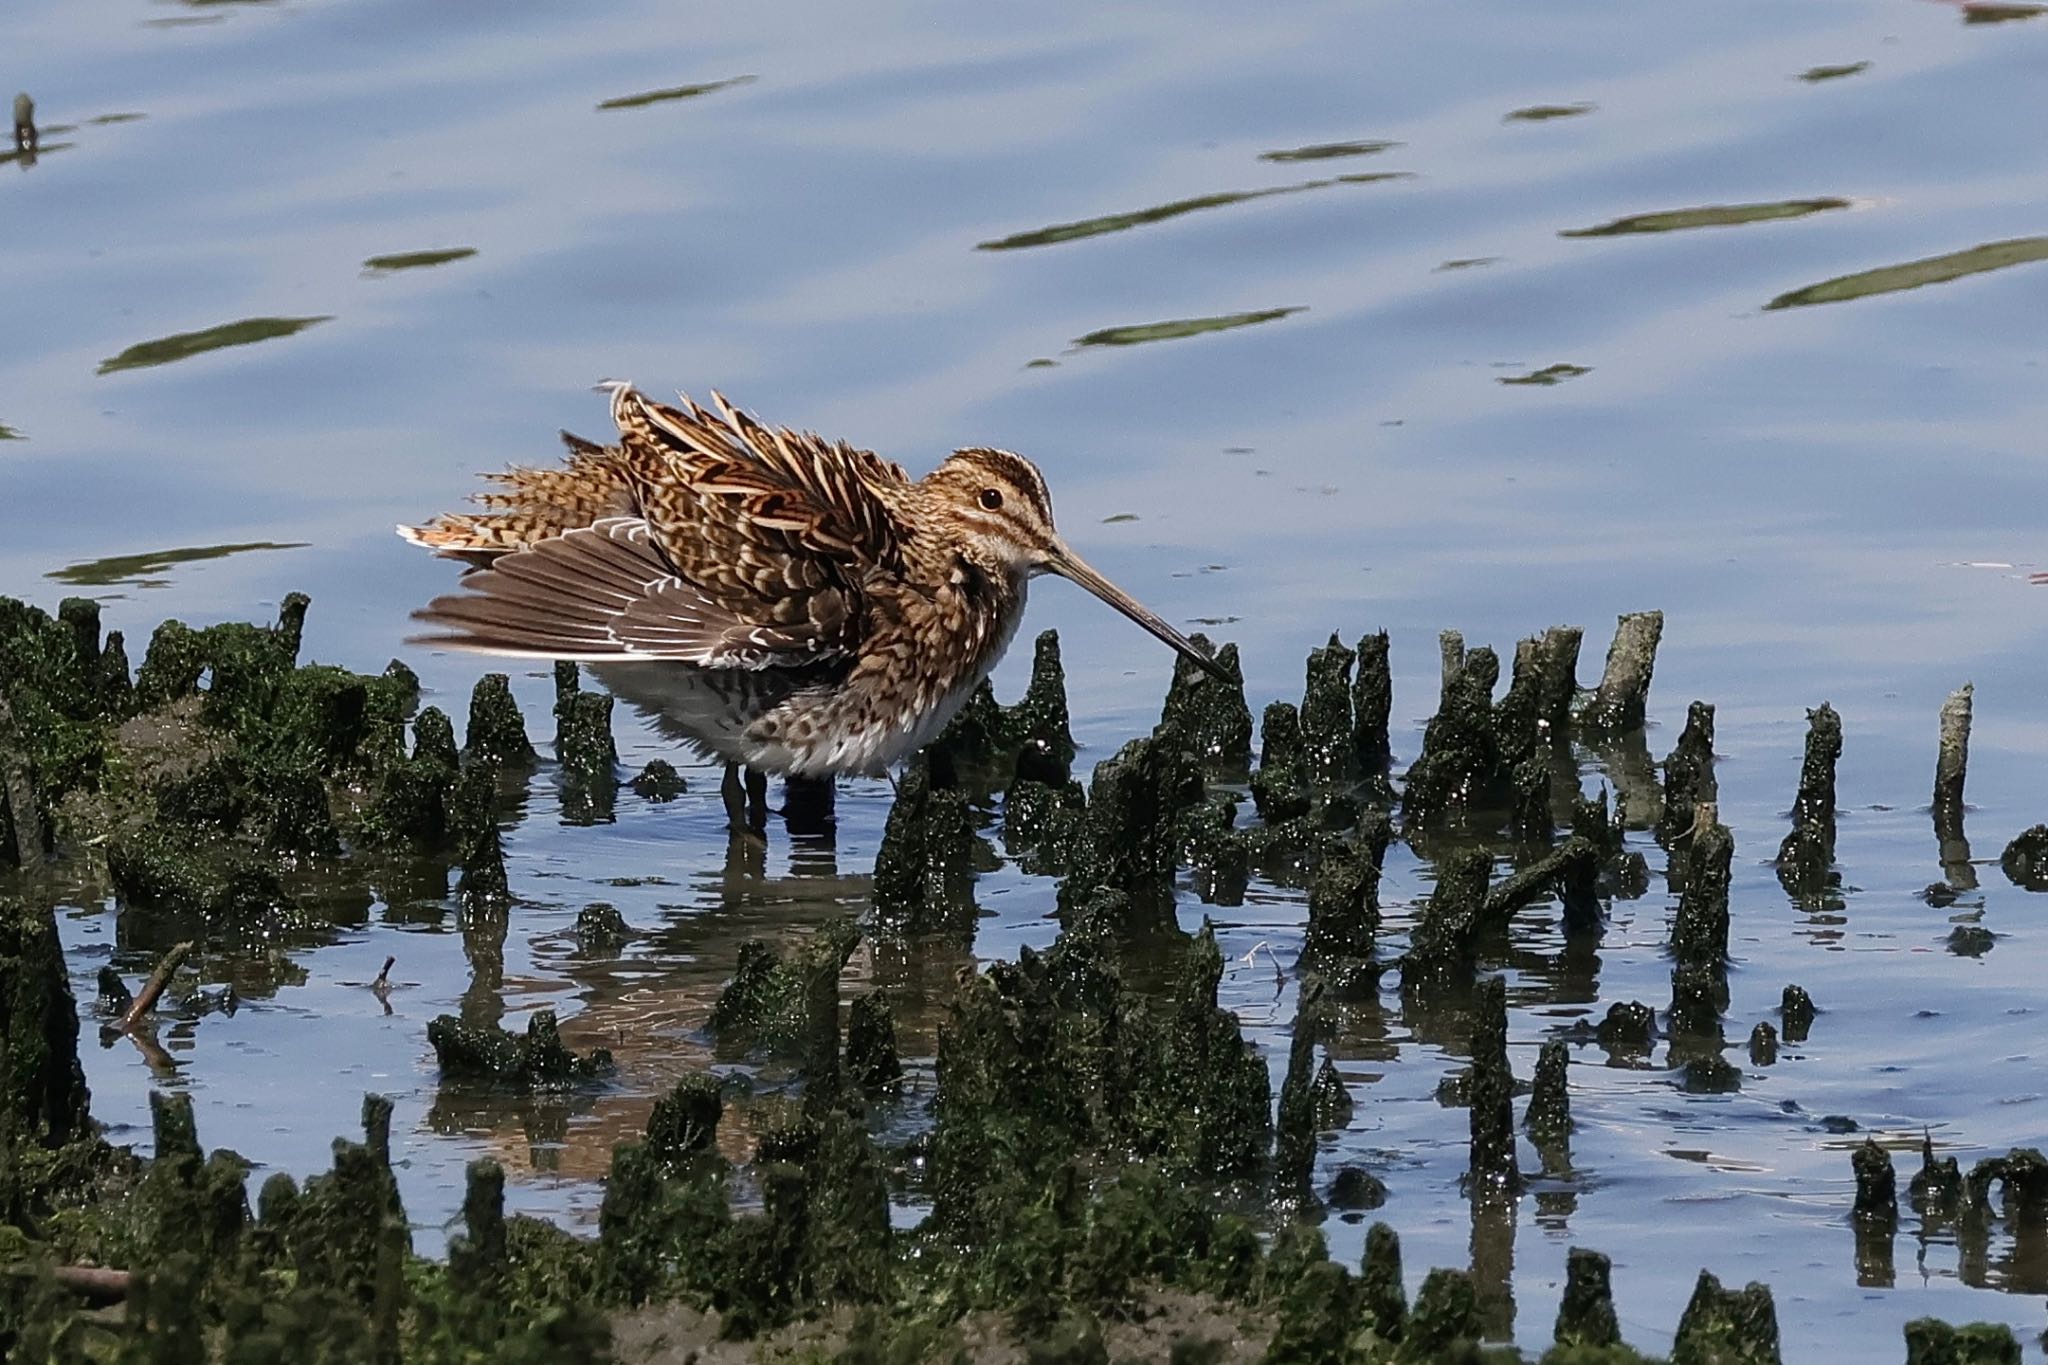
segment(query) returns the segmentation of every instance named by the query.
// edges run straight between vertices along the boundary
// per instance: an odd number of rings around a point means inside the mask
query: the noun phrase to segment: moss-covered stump
[[[1836,833],[1836,765],[1842,751],[1842,724],[1839,716],[1828,703],[1808,712],[1809,728],[1799,784],[1793,807],[1793,829],[1781,843],[1777,863],[1778,878],[1789,894],[1804,901],[1824,895],[1834,883],[1833,868]]]
[[[840,975],[860,939],[850,921],[836,920],[821,926],[785,956],[758,939],[742,943],[734,975],[716,1000],[708,1027],[723,1048],[740,1055],[751,1051],[803,1062],[809,1070],[828,1065],[836,1077]],[[825,1058],[822,1040],[830,1039],[832,1056]],[[814,1081],[831,1079],[814,1075]]]
[[[78,1198],[105,1156],[88,1114],[89,1096],[78,1052],[78,1011],[64,963],[54,913],[0,895],[0,1225],[33,1226],[57,1206]]]
[[[1732,833],[1719,822],[1716,803],[1708,802],[1695,807],[1696,819],[1685,850],[1673,854],[1673,862],[1683,861],[1683,884],[1671,933],[1671,951],[1680,963],[1718,966],[1727,960],[1730,925],[1729,895],[1734,844]]]
[[[1359,776],[1352,692],[1352,670],[1358,656],[1333,633],[1327,645],[1310,651],[1300,719],[1306,770],[1310,781],[1323,788],[1350,784]]]
[[[1129,741],[1117,754],[1097,765],[1090,788],[1087,818],[1089,845],[1086,866],[1069,877],[1134,894],[1156,893],[1169,887],[1180,860],[1178,834],[1182,816],[1203,801],[1203,774],[1193,755],[1169,734]]]
[[[2014,884],[2030,891],[2048,891],[2048,824],[2034,826],[2014,838],[2001,854],[2001,868]]]
[[[944,782],[927,756],[921,756],[909,765],[898,787],[875,863],[873,889],[874,921],[877,931],[893,934],[970,933],[979,914],[971,891],[981,850],[976,817],[965,792],[956,784]]]
[[[1905,1323],[1906,1365],[2020,1365],[2023,1351],[2009,1326],[1980,1322],[1957,1326],[1933,1318],[1920,1318]]]
[[[1243,1036],[1237,1017],[1216,1004],[1225,962],[1207,921],[1182,960],[1177,981],[1166,1001],[1111,999],[1112,1016],[1121,1025],[1114,1052],[1104,1061],[1101,1099],[1116,1137],[1134,1152],[1159,1161],[1170,1174],[1227,1181],[1253,1173],[1264,1159],[1269,1138],[1271,1091],[1264,1063]]]
[[[1431,828],[1460,817],[1473,808],[1498,804],[1498,786],[1506,779],[1493,720],[1492,692],[1499,675],[1499,660],[1492,650],[1482,647],[1467,652],[1445,676],[1440,707],[1424,731],[1423,750],[1407,770],[1403,800],[1403,817],[1412,825]]]
[[[561,1042],[555,1012],[541,1009],[530,1016],[523,1037],[491,1024],[467,1024],[454,1015],[441,1015],[428,1024],[428,1037],[444,1075],[485,1079],[516,1085],[566,1084],[601,1077],[613,1070],[610,1051],[600,1048],[579,1057]]]
[[[1383,631],[1361,637],[1356,647],[1356,671],[1352,688],[1353,744],[1356,763],[1361,776],[1369,780],[1383,778],[1391,759],[1390,725],[1392,698],[1389,634]]]
[[[1571,1247],[1567,1257],[1567,1279],[1553,1333],[1554,1340],[1560,1346],[1604,1348],[1620,1345],[1620,1334],[1611,1288],[1611,1263],[1607,1256],[1585,1248]]]
[[[1648,611],[1620,615],[1601,681],[1576,718],[1580,729],[1589,734],[1617,735],[1640,729],[1644,725],[1647,697],[1663,625],[1662,611]]]
[[[1713,753],[1715,708],[1709,703],[1696,700],[1689,705],[1686,723],[1674,748],[1664,762],[1663,807],[1658,829],[1660,837],[1667,841],[1693,828],[1698,805],[1719,800]]]
[[[939,785],[985,794],[1019,780],[1059,786],[1069,779],[1075,747],[1071,734],[1058,635],[1048,629],[1035,640],[1031,678],[1023,697],[1010,707],[999,704],[985,680],[925,754]]]
[[[1461,850],[1439,861],[1435,887],[1411,933],[1411,947],[1400,963],[1403,992],[1455,987],[1471,982],[1483,917],[1492,860],[1481,850]]]
[[[479,678],[473,689],[465,734],[463,757],[469,761],[520,767],[529,766],[536,761],[537,755],[526,733],[523,717],[511,692],[509,675],[490,672]]]
[[[1780,1365],[1779,1338],[1772,1294],[1767,1286],[1753,1281],[1740,1291],[1726,1290],[1712,1273],[1702,1270],[1678,1327],[1670,1359],[1672,1365]]]
[[[376,676],[297,662],[308,599],[293,593],[270,628],[231,622],[195,630],[171,620],[158,628],[132,687],[118,638],[99,644],[97,613],[74,601],[55,620],[18,603],[0,600],[0,701],[29,746],[13,746],[0,733],[0,789],[16,791],[7,755],[24,756],[38,818],[33,833],[81,859],[88,875],[101,864],[123,903],[140,914],[190,917],[234,933],[269,932],[299,924],[287,874],[303,860],[335,857],[346,842],[359,848],[398,845],[432,853],[463,853],[464,819],[455,807],[457,757],[451,727],[437,710],[420,713],[412,753],[403,744],[406,718],[417,703],[418,681],[399,664]],[[18,854],[24,828],[9,796],[6,835]]]
[[[846,1076],[849,1083],[870,1094],[880,1094],[895,1090],[902,1077],[902,1064],[898,1050],[894,1016],[887,993],[874,989],[855,998],[849,1011],[845,1051]]]
[[[1310,883],[1302,959],[1305,966],[1311,967],[1337,985],[1349,985],[1378,977],[1371,963],[1380,922],[1378,895],[1380,868],[1367,850],[1351,850],[1352,856],[1327,856],[1321,861]]]
[[[1177,655],[1172,678],[1156,734],[1171,735],[1174,745],[1194,755],[1210,776],[1227,780],[1245,777],[1250,765],[1253,718],[1245,696],[1238,650],[1235,644],[1225,644],[1215,654],[1216,663],[1234,680],[1227,684],[1191,661]],[[1198,633],[1191,638],[1200,647],[1209,648],[1208,638]]]

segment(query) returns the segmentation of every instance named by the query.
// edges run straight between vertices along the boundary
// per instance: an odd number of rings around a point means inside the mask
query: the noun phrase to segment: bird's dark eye
[[[988,510],[998,510],[1003,504],[1003,494],[996,488],[986,488],[981,491],[979,499],[982,507]]]

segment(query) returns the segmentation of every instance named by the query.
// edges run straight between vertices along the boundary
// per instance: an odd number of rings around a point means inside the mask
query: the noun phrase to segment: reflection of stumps
[[[1579,717],[1581,730],[1616,735],[1641,728],[1645,721],[1647,697],[1663,625],[1662,611],[1626,613],[1618,618],[1617,630],[1609,650],[1602,680]]]
[[[1618,1322],[1612,1299],[1610,1259],[1605,1255],[1585,1248],[1573,1247],[1568,1250],[1566,1285],[1554,1331],[1554,1340],[1559,1346],[1612,1347],[1621,1344]]]
[[[1798,791],[1793,808],[1794,827],[1781,844],[1777,864],[1778,878],[1790,896],[1805,898],[1824,893],[1830,885],[1836,837],[1836,765],[1842,750],[1842,724],[1839,716],[1829,704],[1808,712],[1809,726]]]
[[[1894,1282],[1893,1242],[1897,1224],[1896,1177],[1890,1152],[1870,1138],[1851,1155],[1856,1187],[1853,1220],[1858,1285],[1865,1287],[1890,1288]]]
[[[1781,1012],[1784,1027],[1783,1035],[1786,1042],[1801,1043],[1806,1041],[1817,1011],[1814,1003],[1807,991],[1797,984],[1788,984],[1782,993]]]
[[[1973,685],[1966,683],[1947,698],[1940,711],[1939,738],[1933,797],[1933,820],[1944,877],[1953,889],[1965,892],[1976,888],[1977,882],[1964,829],[1964,793],[1973,705]]]

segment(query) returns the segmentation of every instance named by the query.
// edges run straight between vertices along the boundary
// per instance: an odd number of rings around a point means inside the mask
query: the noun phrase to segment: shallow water
[[[1609,6],[1099,7],[696,10],[374,3],[11,6],[0,78],[36,95],[42,154],[0,163],[0,592],[43,602],[88,591],[135,642],[159,619],[266,618],[288,589],[311,592],[310,655],[371,670],[403,649],[407,613],[451,578],[387,530],[456,502],[484,469],[551,458],[554,428],[601,432],[600,378],[723,391],[771,418],[857,439],[922,470],[958,442],[1011,445],[1043,463],[1076,546],[1165,616],[1242,644],[1254,703],[1299,694],[1302,654],[1331,632],[1393,631],[1397,754],[1412,758],[1436,696],[1436,630],[1499,647],[1560,620],[1588,626],[1587,675],[1617,611],[1666,610],[1648,747],[1666,753],[1694,696],[1717,703],[1723,817],[1738,837],[1732,1035],[1802,982],[1824,1010],[1810,1040],[1732,1097],[1681,1096],[1667,1072],[1608,1069],[1596,1047],[1574,1054],[1575,1188],[1523,1197],[1515,1246],[1518,1340],[1546,1341],[1568,1244],[1610,1252],[1626,1336],[1666,1344],[1698,1268],[1773,1285],[1790,1359],[1893,1359],[1907,1317],[2002,1318],[2034,1336],[2048,1267],[2022,1259],[1963,1284],[1952,1245],[1916,1251],[1906,1215],[1893,1286],[1859,1287],[1848,1226],[1849,1148],[1870,1131],[1904,1146],[1926,1127],[1966,1161],[2046,1138],[2038,902],[1994,867],[2007,838],[2046,818],[2048,592],[2023,581],[2047,552],[2040,517],[2048,191],[2037,113],[2048,13],[1913,1],[1667,6],[1627,16]],[[190,1089],[205,1139],[298,1174],[321,1167],[369,1088],[394,1095],[405,1195],[427,1246],[459,1204],[462,1163],[486,1149],[508,1160],[516,1206],[587,1218],[611,1141],[639,1128],[651,1093],[710,1055],[696,1031],[741,942],[861,909],[888,788],[848,785],[835,850],[775,840],[762,867],[728,866],[711,774],[691,769],[692,792],[667,807],[623,795],[615,825],[564,826],[544,773],[507,840],[517,910],[503,947],[466,940],[435,885],[336,910],[336,931],[235,968],[243,1007],[164,1031],[172,1078],[124,1043],[88,1059],[97,1115],[138,1126],[152,1083]],[[1362,1160],[1386,1179],[1411,1274],[1469,1259],[1463,1117],[1432,1098],[1459,1049],[1418,1034],[1393,995],[1348,1015],[1335,1051],[1361,1105],[1325,1161]],[[439,1086],[424,1025],[462,1006],[481,1013],[560,1008],[570,1043],[620,1051],[622,1084],[534,1109]],[[1613,908],[1594,986],[1561,981],[1547,916],[1527,915],[1509,972],[1517,1072],[1548,1033],[1614,999],[1668,1000],[1663,882]],[[1152,641],[1057,582],[1038,592],[1029,625],[1061,629],[1084,765],[1153,723],[1168,664]],[[1765,863],[1785,828],[1809,705],[1843,712],[1840,914],[1795,910]],[[1965,679],[1978,687],[1970,818],[1982,888],[1944,911],[1918,896],[1942,872],[1926,810],[1938,703]],[[1245,907],[1215,912],[1232,963],[1224,993],[1264,1042],[1284,1037],[1294,1002],[1260,943],[1291,965],[1302,898],[1256,885]],[[979,882],[984,958],[1051,939],[1052,884],[1006,866]],[[909,1045],[923,1051],[956,961],[863,949],[855,973],[902,985]],[[82,991],[110,954],[133,978],[151,957],[94,904],[66,919]],[[581,957],[567,928],[597,898],[647,933],[618,962]],[[459,709],[479,664],[409,653],[437,702]],[[1398,924],[1427,870],[1398,847],[1382,894]],[[547,682],[514,677],[536,738],[549,734]],[[1946,951],[1959,917],[1999,936],[1981,958]],[[389,1012],[362,986],[396,955]],[[661,751],[621,721],[628,764]],[[1337,1254],[1355,1258],[1363,1229],[1331,1224]]]

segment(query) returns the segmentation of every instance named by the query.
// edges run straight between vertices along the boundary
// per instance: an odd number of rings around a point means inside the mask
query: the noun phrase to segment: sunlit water
[[[1575,1183],[1519,1204],[1517,1339],[1547,1341],[1567,1245],[1610,1252],[1627,1337],[1665,1346],[1698,1269],[1772,1284],[1790,1358],[1893,1359],[1907,1317],[1996,1318],[2038,1332],[2044,1267],[1994,1265],[1989,1287],[1962,1284],[1953,1246],[1917,1247],[1906,1215],[1891,1287],[1859,1287],[1851,1254],[1849,1148],[1868,1131],[1905,1143],[1926,1128],[1967,1162],[2044,1138],[2041,909],[1994,867],[2005,840],[2048,815],[2040,777],[2048,750],[2048,593],[2023,581],[2048,548],[2042,516],[2048,173],[2039,117],[2048,15],[1927,3],[1233,7],[472,7],[374,2],[10,7],[0,81],[36,96],[42,152],[0,164],[0,591],[44,602],[92,591],[136,643],[158,619],[265,618],[288,589],[311,592],[310,655],[371,670],[405,649],[406,613],[451,579],[387,529],[456,503],[484,469],[551,458],[555,427],[602,434],[601,378],[722,390],[771,418],[857,439],[922,470],[958,442],[1010,445],[1043,463],[1076,546],[1167,617],[1242,643],[1254,704],[1299,694],[1302,654],[1331,632],[1393,631],[1398,754],[1412,758],[1436,694],[1436,630],[1500,647],[1558,621],[1588,626],[1588,677],[1617,611],[1666,610],[1649,746],[1661,758],[1695,696],[1718,704],[1722,815],[1738,837],[1732,1036],[1800,981],[1824,1009],[1811,1038],[1729,1097],[1683,1096],[1667,1071],[1609,1069],[1597,1047],[1574,1054]],[[861,910],[888,789],[849,785],[834,851],[775,841],[762,867],[727,867],[712,774],[692,769],[693,791],[667,807],[623,797],[616,825],[564,827],[544,772],[507,840],[517,906],[497,976],[434,885],[357,910],[326,945],[240,966],[241,1010],[165,1029],[170,1078],[125,1043],[88,1058],[96,1114],[140,1138],[151,1084],[190,1090],[205,1139],[296,1174],[322,1168],[366,1089],[395,1096],[404,1193],[427,1246],[458,1207],[462,1163],[488,1149],[510,1162],[517,1206],[585,1219],[612,1141],[639,1129],[651,1093],[710,1056],[698,1029],[739,942]],[[1360,1106],[1325,1161],[1361,1160],[1386,1179],[1411,1274],[1469,1259],[1463,1116],[1433,1098],[1458,1049],[1416,1039],[1394,996],[1346,1014],[1333,1048]],[[620,1052],[618,1085],[533,1105],[441,1087],[424,1025],[466,1001],[472,1011],[561,1009],[570,1043]],[[1036,594],[1030,625],[1061,628],[1084,764],[1153,723],[1168,664],[1156,644],[1057,582]],[[1612,909],[1592,1004],[1562,1004],[1539,964],[1558,947],[1547,914],[1525,915],[1510,975],[1515,1068],[1554,1030],[1617,999],[1669,1000],[1663,882]],[[1795,910],[1765,863],[1785,829],[1808,708],[1827,698],[1844,714],[1839,915]],[[1291,1024],[1301,897],[1257,885],[1245,906],[1215,913],[1231,961],[1224,1000],[1269,1045]],[[1937,705],[1965,679],[1978,686],[1970,820],[1982,890],[1938,911],[1918,893],[1942,875],[1927,812]],[[985,958],[1051,939],[1052,885],[1007,867],[980,880]],[[954,963],[863,949],[855,973],[900,987],[910,1049],[927,1054]],[[646,933],[617,960],[582,956],[568,928],[598,898]],[[87,905],[65,921],[82,993],[115,948],[112,915]],[[460,713],[476,662],[411,654],[438,703]],[[1397,847],[1383,893],[1396,928],[1428,886],[1426,869]],[[1946,951],[1958,916],[1998,935],[1981,958]],[[514,678],[537,738],[549,734],[547,682]],[[395,955],[389,1011],[363,986]],[[1337,1253],[1355,1259],[1363,1226],[1330,1224]],[[629,764],[661,751],[620,722]]]

